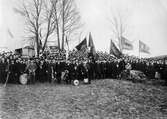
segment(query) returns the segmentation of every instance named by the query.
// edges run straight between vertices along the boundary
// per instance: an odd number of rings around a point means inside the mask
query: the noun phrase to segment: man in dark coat
[[[59,61],[56,63],[56,67],[55,68],[57,81],[60,85],[61,82],[61,77],[62,69],[62,65],[60,61]]]
[[[17,75],[18,73],[18,79],[20,76],[21,75],[24,73],[26,66],[27,65],[20,60],[22,59],[17,59],[15,65],[16,63],[16,66],[18,70]]]
[[[167,86],[167,59],[164,63],[163,73],[163,77],[165,81],[165,85]]]
[[[69,69],[67,69],[69,72],[69,76],[70,82],[73,80],[77,79],[77,74],[78,76],[77,71],[77,67],[75,63],[73,62],[71,62],[67,68]]]
[[[104,79],[105,77],[105,66],[104,62],[101,62],[100,64],[101,74],[101,78]]]
[[[48,60],[46,64],[46,70],[47,76],[47,80],[49,83],[53,83],[51,82],[54,80],[55,76],[54,67],[53,62],[52,64],[51,60]],[[51,79],[53,78],[53,80]]]
[[[47,71],[46,62],[45,64],[44,60],[41,60],[39,65],[37,69],[38,75],[38,81],[42,82],[43,83],[46,81],[47,77],[46,69]]]
[[[83,62],[81,62],[77,65],[78,79],[79,80],[83,81],[85,77],[86,71],[85,67],[84,66]]]
[[[116,67],[117,63],[113,61],[111,63],[111,78],[117,78],[117,65]]]
[[[121,73],[124,69],[125,71],[125,64],[126,66],[124,59],[121,59],[119,63],[119,73]]]
[[[91,80],[93,79],[94,71],[94,67],[93,60],[92,62],[89,58],[88,61],[86,65],[88,72],[88,80],[89,82],[87,83],[91,84]]]
[[[100,79],[101,77],[101,72],[100,63],[101,62],[97,61],[95,63],[95,69],[96,79]]]
[[[11,60],[11,64],[9,66],[9,82],[14,83],[18,83],[19,79],[18,81],[19,78],[18,76],[19,76],[18,72],[19,72],[18,68],[14,60]]]
[[[4,83],[5,81],[6,75],[7,63],[5,63],[5,58],[2,58],[0,61],[0,83]]]

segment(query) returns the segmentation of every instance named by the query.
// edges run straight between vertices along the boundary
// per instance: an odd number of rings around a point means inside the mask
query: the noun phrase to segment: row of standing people
[[[1,82],[3,82],[6,80],[7,74],[11,74],[9,76],[9,82],[19,83],[18,82],[19,76],[25,72],[31,74],[32,82],[38,81],[41,82],[51,82],[53,78],[56,78],[58,83],[61,83],[61,80],[62,72],[67,71],[66,73],[68,74],[67,76],[68,82],[75,79],[84,80],[82,79],[87,78],[91,81],[93,79],[98,79],[113,78],[117,78],[120,73],[125,69],[125,66],[127,62],[123,60],[102,61],[97,61],[95,62],[91,60],[83,61],[77,61],[77,60],[65,62],[66,61],[59,61],[52,59],[53,60],[42,59],[38,59],[24,60],[20,59],[14,60],[5,60],[3,57],[0,62],[0,74]],[[133,70],[139,70],[145,73],[151,79],[155,77],[155,72],[159,72],[161,74],[161,78],[166,80],[167,78],[167,63],[160,63],[156,62],[152,63],[146,62],[136,62],[132,61],[134,62],[130,62]]]
[[[43,82],[52,82],[53,79],[56,79],[57,83],[61,83],[62,81],[62,76],[64,71],[66,76],[66,82],[69,83],[73,80],[77,79],[79,80],[83,80],[84,78],[88,78],[90,84],[93,77],[93,73],[94,69],[93,68],[93,64],[91,60],[84,62],[76,61],[70,62],[51,60],[47,60],[41,59],[43,60],[36,60],[32,59],[27,61],[17,60],[13,60],[9,61],[1,60],[0,65],[0,81],[1,83],[5,83],[7,77],[8,77],[8,81],[8,82],[15,83],[19,83],[19,78],[22,74],[26,73],[29,74],[30,82],[28,83]],[[9,75],[9,77],[7,76],[8,75]]]

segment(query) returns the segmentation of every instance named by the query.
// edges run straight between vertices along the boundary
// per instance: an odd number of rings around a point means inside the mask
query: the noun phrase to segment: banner
[[[127,39],[123,37],[121,37],[121,43],[122,49],[129,50],[133,50],[133,46],[131,42],[132,41],[130,41]]]
[[[77,51],[78,50],[82,50],[83,48],[87,48],[87,41],[85,37],[84,40],[76,46]]]
[[[139,40],[139,52],[147,53],[150,54],[149,50],[150,50],[149,46],[146,45],[146,44]]]
[[[112,40],[111,39],[110,48],[110,54],[114,55],[115,57],[119,58],[123,55],[122,54],[116,46]]]

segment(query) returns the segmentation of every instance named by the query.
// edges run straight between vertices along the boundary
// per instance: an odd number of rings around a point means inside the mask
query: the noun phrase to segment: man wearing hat
[[[27,66],[26,69],[26,71],[27,69],[30,76],[30,83],[35,83],[35,74],[36,76],[35,72],[37,68],[37,66],[34,60],[32,58],[30,62]]]
[[[13,58],[11,61],[11,64],[9,66],[9,81],[12,83],[18,83],[18,74],[19,76],[18,72],[19,72],[16,64]]]
[[[91,80],[93,79],[94,71],[94,65],[92,60],[88,59],[88,63],[87,61],[86,66],[88,77],[88,83],[91,84]]]

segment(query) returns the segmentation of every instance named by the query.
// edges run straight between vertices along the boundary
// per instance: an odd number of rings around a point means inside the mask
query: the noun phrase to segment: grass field
[[[30,85],[22,85],[8,84],[6,88],[3,87],[3,85],[0,85],[0,111],[1,119],[167,119],[167,87],[163,86],[158,86],[148,84],[138,83],[133,83],[129,81],[125,81],[110,79],[100,80],[92,81],[92,84],[88,85],[82,84],[78,86],[67,85],[63,84],[59,85],[57,84],[49,84],[49,83]]]

